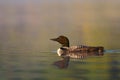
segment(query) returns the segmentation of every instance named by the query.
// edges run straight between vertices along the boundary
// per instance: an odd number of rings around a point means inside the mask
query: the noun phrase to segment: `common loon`
[[[100,46],[95,47],[91,46],[80,45],[76,46],[69,46],[70,44],[69,43],[69,39],[65,36],[62,35],[57,38],[55,38],[51,39],[51,40],[59,42],[62,46],[57,50],[58,57],[59,56],[63,57],[68,56],[72,58],[81,58],[85,57],[89,55],[103,55],[104,49],[104,47]]]

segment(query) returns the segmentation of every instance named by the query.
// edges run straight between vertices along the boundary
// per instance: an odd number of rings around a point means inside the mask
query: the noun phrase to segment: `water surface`
[[[0,53],[0,76],[1,80],[57,80],[78,80],[118,80],[120,79],[120,75],[119,71],[120,67],[120,59],[119,61],[120,54],[118,53],[105,53],[105,55],[103,56],[94,56],[88,57],[84,59],[70,59],[69,65],[67,68],[61,69],[54,65],[52,64],[56,61],[58,61],[62,59],[56,55],[58,54],[52,53],[37,53],[25,52],[21,53],[15,52],[13,51],[12,53],[6,52],[8,53]]]

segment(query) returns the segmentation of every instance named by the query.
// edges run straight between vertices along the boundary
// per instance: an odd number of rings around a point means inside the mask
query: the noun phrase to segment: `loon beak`
[[[56,41],[57,41],[57,38],[54,38],[52,39],[49,40]]]

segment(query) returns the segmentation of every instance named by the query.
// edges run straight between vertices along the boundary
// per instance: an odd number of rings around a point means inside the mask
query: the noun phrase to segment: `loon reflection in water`
[[[69,39],[67,37],[63,36],[59,36],[58,38],[51,39],[51,40],[59,42],[62,46],[63,47],[60,47],[57,51],[58,56],[64,57],[69,56],[71,58],[83,58],[87,56],[95,55],[99,56],[105,54],[103,53],[104,51],[104,47],[100,46],[95,47],[91,46],[80,45],[78,46],[69,46],[70,44],[69,43]]]
[[[70,56],[62,56],[62,60],[59,60],[53,63],[53,65],[57,66],[58,68],[60,68],[60,69],[65,69],[68,68],[69,65],[69,61],[70,61]],[[71,56],[74,56],[74,58],[76,57],[77,58],[83,59],[89,56],[102,56],[103,55],[103,52],[99,53],[98,52],[89,52],[88,54],[87,52],[79,52],[80,53],[76,52],[76,53],[71,53]],[[72,54],[75,54],[75,55]],[[79,55],[80,55],[80,56]],[[81,56],[82,55],[82,56]],[[79,57],[78,57],[79,56]],[[82,60],[83,61],[83,60]]]
[[[70,57],[68,56],[64,57],[63,56],[62,60],[59,60],[53,63],[53,65],[54,65],[61,69],[67,68],[69,65]]]

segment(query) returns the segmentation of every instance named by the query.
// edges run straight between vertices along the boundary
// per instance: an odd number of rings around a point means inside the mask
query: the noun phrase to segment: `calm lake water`
[[[18,0],[0,0],[0,80],[120,80],[120,1],[118,0],[113,1],[113,0],[106,1],[102,0],[101,1],[95,0],[57,0]],[[61,46],[57,43],[49,40],[52,38],[58,37],[59,35],[63,35],[67,36],[70,40],[70,45],[80,45],[82,44],[92,46],[104,46],[106,51],[103,56],[89,56],[83,59],[70,59],[69,64],[64,69],[54,65],[55,63],[64,61],[54,52]]]
[[[6,52],[1,52],[0,55],[0,76],[1,80],[62,80],[60,79],[65,80],[119,80],[120,78],[120,62],[119,57],[120,59],[120,53],[105,53],[104,56],[98,56],[90,57],[83,59],[70,59],[69,65],[67,68],[63,69],[58,68],[58,67],[53,65],[54,62],[61,60],[61,58],[56,55],[58,54],[47,52],[42,53],[36,52],[21,52],[21,53],[18,51],[8,51]]]

